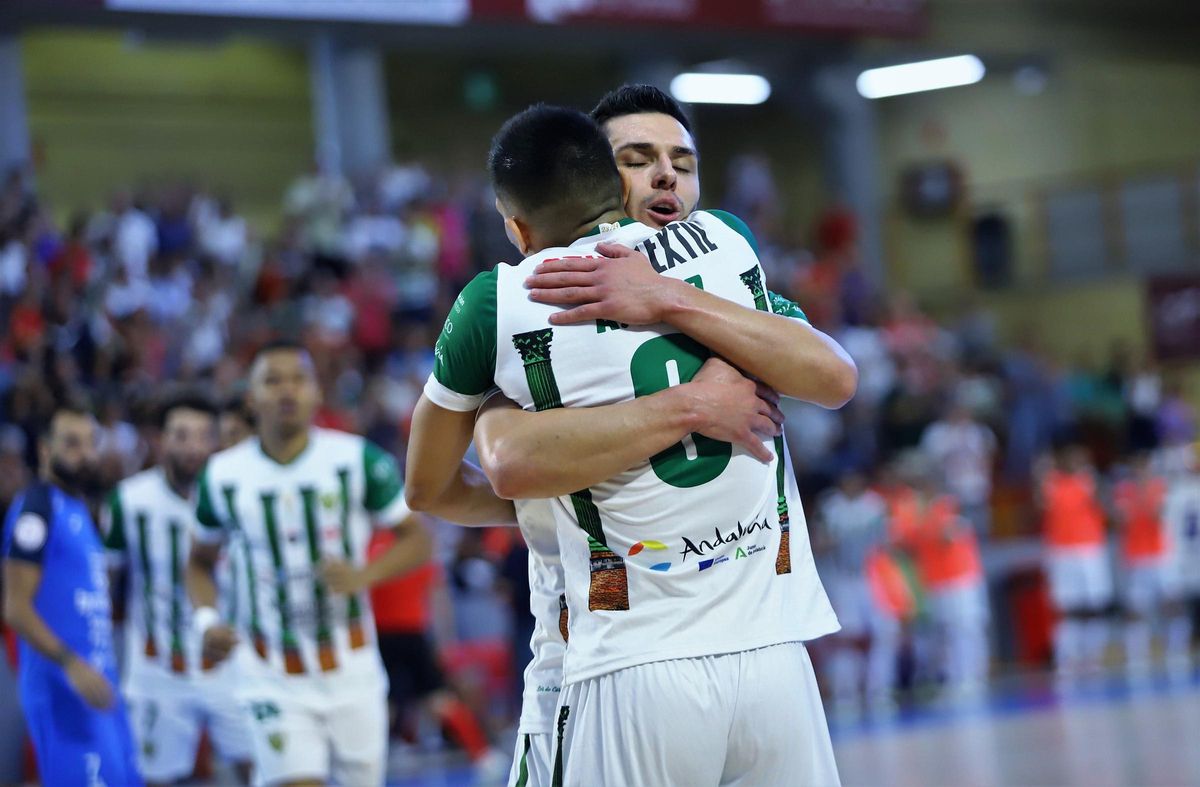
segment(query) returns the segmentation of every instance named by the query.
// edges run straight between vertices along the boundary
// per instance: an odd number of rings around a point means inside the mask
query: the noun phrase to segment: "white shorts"
[[[1165,604],[1180,600],[1182,593],[1178,573],[1166,558],[1139,561],[1129,564],[1126,569],[1124,577],[1123,595],[1125,606],[1128,611],[1140,616],[1149,616]]]
[[[172,676],[144,682],[132,680],[126,696],[130,724],[137,744],[139,769],[148,782],[172,782],[181,780],[192,774],[202,730],[206,728],[216,751],[225,760],[236,763],[250,761],[252,757],[247,720],[227,685],[207,677],[189,679]]]
[[[374,787],[382,784],[385,778],[389,721],[385,688],[375,691],[358,691],[320,697],[309,692],[281,692],[277,681],[262,681],[261,687],[248,687],[241,692],[242,708],[250,722],[256,785],[265,785],[308,779],[327,781],[332,779],[347,787]]]
[[[1058,610],[1070,612],[1081,611],[1099,611],[1111,604],[1114,596],[1112,573],[1106,548],[1100,546],[1069,549],[1051,549],[1047,556],[1047,567],[1052,601]]]
[[[554,753],[554,736],[551,732],[518,734],[512,767],[508,781],[508,787],[551,787],[553,783]]]
[[[798,641],[732,654],[644,664],[564,686],[559,710],[556,767],[561,767],[564,787],[624,787],[631,785],[666,787],[797,785],[824,787],[840,784],[820,694],[806,649]]]

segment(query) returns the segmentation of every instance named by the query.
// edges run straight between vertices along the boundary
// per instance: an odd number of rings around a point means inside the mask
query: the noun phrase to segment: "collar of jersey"
[[[595,227],[576,241],[586,238],[602,234],[606,232],[611,232],[617,228],[626,226],[636,223],[634,219],[627,217],[618,220],[615,224],[610,223],[606,224],[604,223],[596,225]]]
[[[290,461],[286,463],[281,462],[270,456],[263,447],[261,440],[256,436],[254,439],[259,452],[269,462],[278,467],[282,468],[295,466],[299,461],[307,455],[312,447],[314,440],[313,430],[310,429],[308,435],[308,441],[304,449],[295,457]]]

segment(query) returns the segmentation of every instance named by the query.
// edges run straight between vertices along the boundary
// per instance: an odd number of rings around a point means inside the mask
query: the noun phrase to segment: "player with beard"
[[[122,685],[138,746],[141,771],[150,784],[176,783],[192,775],[201,733],[206,728],[219,755],[235,765],[243,783],[250,781],[249,730],[232,693],[233,664],[213,665],[201,660],[200,641],[192,627],[192,607],[187,597],[184,578],[189,556],[198,475],[217,444],[217,409],[208,398],[196,392],[180,391],[169,396],[160,406],[161,464],[124,480],[111,494],[105,510],[107,548],[126,569],[129,606],[125,638],[126,654]]]
[[[116,661],[113,649],[111,611],[105,551],[89,510],[89,499],[98,493],[97,424],[91,413],[80,405],[59,406],[39,444],[40,479],[19,495],[10,508],[3,532],[4,620],[19,635],[19,695],[38,760],[42,783],[50,785],[141,785],[125,707],[115,695]]]

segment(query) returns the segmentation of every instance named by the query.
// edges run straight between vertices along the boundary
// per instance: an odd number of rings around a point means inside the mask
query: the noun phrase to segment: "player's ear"
[[[523,256],[528,256],[529,251],[532,247],[532,239],[530,229],[527,225],[518,218],[514,216],[510,216],[505,219],[506,235]]]

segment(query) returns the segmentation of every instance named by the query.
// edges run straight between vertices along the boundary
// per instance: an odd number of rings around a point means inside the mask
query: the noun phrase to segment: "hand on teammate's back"
[[[605,256],[547,260],[537,266],[533,275],[526,279],[525,285],[530,291],[530,299],[537,302],[572,307],[550,317],[550,323],[557,325],[567,325],[599,319],[611,320],[632,325],[647,325],[661,322],[681,282],[657,275],[645,254],[620,244],[606,243],[597,245],[596,251]]]
[[[702,426],[697,432],[704,436],[741,446],[762,462],[769,463],[774,455],[762,442],[782,434],[783,414],[778,405],[779,397],[772,389],[743,375],[739,370],[722,359],[714,357],[709,359],[686,387],[692,395],[692,406],[698,410]]]
[[[72,658],[68,663],[65,669],[68,680],[73,689],[78,693],[89,706],[98,710],[107,710],[113,707],[115,700],[114,690],[107,679],[83,660],[78,658]]]
[[[322,568],[322,575],[329,589],[334,592],[347,595],[357,593],[365,589],[367,584],[365,575],[362,570],[351,564],[343,561],[326,559]]]
[[[202,643],[203,658],[217,664],[227,658],[238,642],[237,632],[232,627],[225,625],[214,625],[205,630]]]

